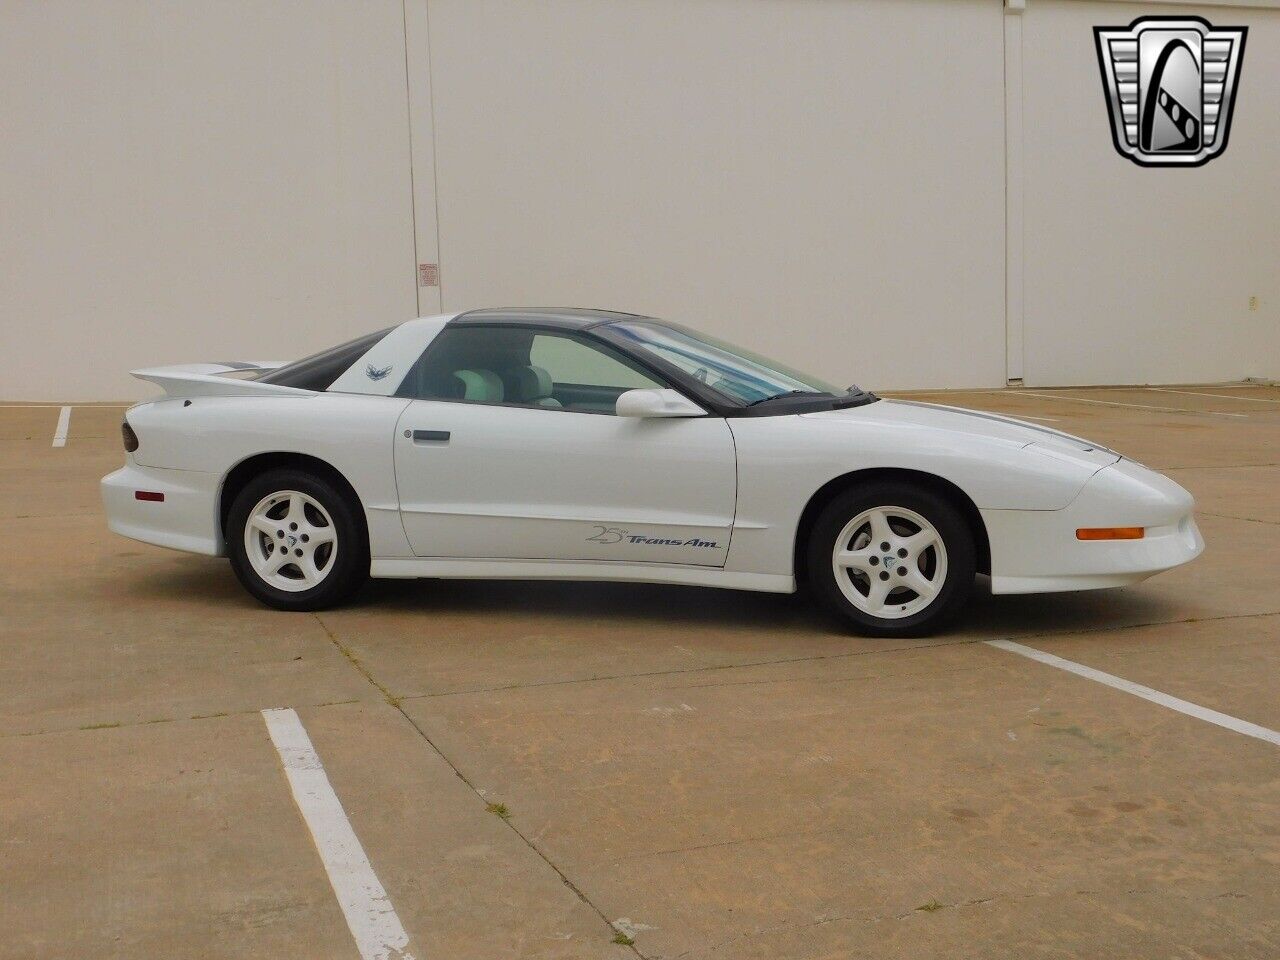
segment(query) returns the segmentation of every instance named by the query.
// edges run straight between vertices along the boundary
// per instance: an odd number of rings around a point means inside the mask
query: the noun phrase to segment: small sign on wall
[[[418,282],[420,287],[439,287],[439,266],[435,263],[420,263],[418,266]]]

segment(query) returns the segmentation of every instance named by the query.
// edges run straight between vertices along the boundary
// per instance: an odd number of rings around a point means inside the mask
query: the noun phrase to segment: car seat
[[[552,396],[554,386],[551,376],[544,368],[533,365],[524,365],[510,368],[503,371],[501,376],[507,401],[550,408],[562,408],[562,404]]]
[[[502,379],[493,371],[482,369],[464,369],[454,371],[452,376],[461,386],[460,399],[491,403],[503,403],[505,393]]]

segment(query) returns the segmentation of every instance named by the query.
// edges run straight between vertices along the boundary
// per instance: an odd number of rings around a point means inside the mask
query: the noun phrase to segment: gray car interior
[[[563,405],[552,396],[555,386],[548,371],[528,361],[535,331],[504,328],[448,329],[441,334],[411,371],[400,391],[420,398],[455,399],[489,403],[507,403],[558,408]]]

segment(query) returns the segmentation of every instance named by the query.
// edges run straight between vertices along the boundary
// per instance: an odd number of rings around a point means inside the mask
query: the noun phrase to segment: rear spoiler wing
[[[222,361],[147,368],[131,371],[132,376],[159,385],[170,398],[225,396],[267,396],[271,395],[298,396],[312,395],[313,391],[239,378],[231,375],[249,372],[258,373],[274,370],[286,365],[290,361]]]

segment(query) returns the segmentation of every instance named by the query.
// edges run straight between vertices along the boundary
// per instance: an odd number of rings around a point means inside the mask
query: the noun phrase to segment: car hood
[[[901,400],[882,400],[868,405],[801,415],[809,418],[879,424],[886,427],[896,427],[906,430],[933,430],[970,436],[976,440],[1001,443],[1021,447],[1033,447],[1034,452],[1055,458],[1087,463],[1099,468],[1116,462],[1122,457],[1114,451],[1084,439],[1046,427],[995,414],[936,404]]]

